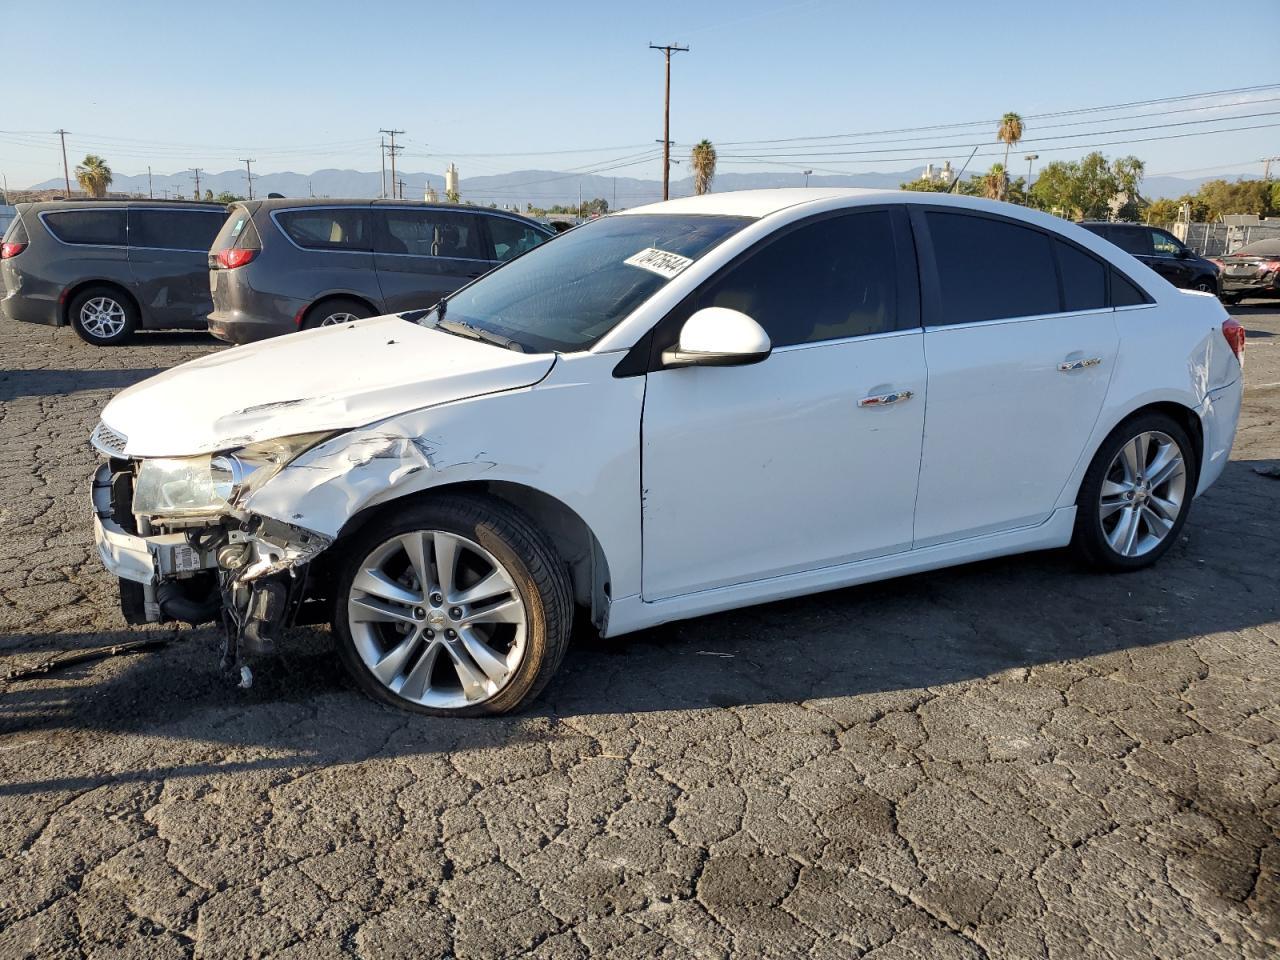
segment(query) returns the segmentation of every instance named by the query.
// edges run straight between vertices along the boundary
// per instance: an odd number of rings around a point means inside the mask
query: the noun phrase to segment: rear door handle
[[[914,392],[907,390],[866,397],[858,401],[858,407],[880,407],[892,405],[913,398]]]
[[[1088,368],[1100,365],[1102,361],[1102,357],[1094,357],[1090,358],[1065,361],[1058,364],[1058,370],[1062,372],[1069,372]]]

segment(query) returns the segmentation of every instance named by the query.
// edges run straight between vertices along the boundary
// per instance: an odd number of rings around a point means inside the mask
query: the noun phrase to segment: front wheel
[[[1201,277],[1193,282],[1192,288],[1200,292],[1204,292],[1217,295],[1218,291],[1218,285],[1211,277]]]
[[[1195,451],[1186,432],[1171,416],[1155,412],[1139,415],[1123,423],[1104,441],[1085,475],[1077,501],[1077,514],[1072,546],[1087,563],[1106,570],[1121,571],[1139,569],[1153,564],[1171,547],[1186,520],[1195,491],[1198,474]]]
[[[358,685],[373,698],[402,708],[440,716],[474,716],[509,712],[537,694],[554,674],[567,647],[572,619],[572,596],[566,569],[545,537],[521,512],[495,499],[449,495],[417,504],[373,522],[351,545],[339,579],[333,614],[340,655]]]

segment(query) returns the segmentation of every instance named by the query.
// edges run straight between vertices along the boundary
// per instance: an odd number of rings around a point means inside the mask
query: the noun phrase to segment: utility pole
[[[257,162],[253,159],[242,159],[238,162],[244,162],[246,165],[246,175],[248,183],[248,199],[253,200],[253,191],[251,167],[252,162]]]
[[[152,182],[152,172],[151,167],[152,166],[148,165],[148,182],[149,198],[154,200],[154,194]]]
[[[405,181],[401,179],[397,181],[398,187],[398,199],[404,199],[404,191]]]
[[[386,199],[386,141],[385,136],[380,138],[381,177],[380,198]]]
[[[397,148],[395,144],[395,136],[407,132],[403,130],[387,129],[383,128],[378,132],[389,135],[390,142],[386,149],[390,153],[391,167],[391,177],[393,196],[396,188],[396,179],[395,160],[398,150],[403,148]]]
[[[67,160],[65,138],[68,132],[63,129],[60,129],[54,132],[60,136],[63,161],[64,163],[64,174],[67,196],[69,200],[71,196],[71,190],[69,176],[69,168]]]
[[[669,199],[670,147],[670,129],[669,125],[670,107],[671,55],[674,52],[687,52],[691,48],[677,44],[657,45],[650,43],[648,48],[663,51],[665,55],[665,84],[663,154],[663,201]]]
[[[199,200],[200,198],[200,173],[202,172],[201,168],[190,168],[194,174],[195,188],[195,194],[194,199]]]
[[[1263,181],[1271,181],[1271,166],[1273,162],[1280,161],[1280,156],[1271,156],[1262,159],[1264,166]]]

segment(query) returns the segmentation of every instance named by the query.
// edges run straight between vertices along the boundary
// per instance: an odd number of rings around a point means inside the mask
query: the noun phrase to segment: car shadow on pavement
[[[162,372],[166,368],[111,369],[27,369],[0,371],[0,402],[18,399],[23,397],[62,396],[78,392],[100,390],[119,390]]]
[[[440,720],[383,707],[358,694],[342,674],[327,630],[297,629],[286,636],[279,657],[262,665],[253,688],[242,692],[218,677],[218,636],[209,628],[179,631],[177,642],[153,652],[72,667],[37,680],[0,685],[0,738],[37,730],[101,730],[105,744],[127,739],[137,753],[96,776],[0,784],[0,795],[89,787],[105,782],[432,754],[474,750],[574,735],[574,723],[624,723],[627,713],[718,709],[743,705],[790,704],[934,687],[1015,671],[1063,668],[1086,673],[1088,658],[1253,627],[1280,619],[1280,594],[1273,581],[1280,564],[1280,514],[1267,507],[1275,502],[1275,481],[1257,472],[1276,461],[1236,461],[1198,506],[1180,540],[1155,568],[1126,575],[1103,575],[1081,569],[1066,550],[1004,558],[700,618],[613,639],[579,637],[547,690],[521,714],[483,720]],[[56,651],[137,640],[139,631],[108,633],[9,635],[0,646],[6,670],[29,665]],[[172,743],[195,743],[214,760],[202,765]],[[167,752],[182,752],[171,767],[164,762]]]

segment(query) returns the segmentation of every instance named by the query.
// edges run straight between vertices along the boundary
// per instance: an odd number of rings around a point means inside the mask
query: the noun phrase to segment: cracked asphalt
[[[366,701],[343,678],[326,631],[296,630],[250,692],[222,686],[212,630],[182,630],[170,646],[0,685],[0,957],[487,957],[1266,958],[1280,949],[1280,480],[1257,472],[1280,467],[1280,311],[1248,305],[1232,310],[1248,328],[1247,395],[1233,460],[1221,482],[1196,504],[1182,539],[1156,569],[1126,576],[1094,576],[1057,552],[1000,560],[691,621],[611,641],[580,637],[547,692],[524,714],[495,720],[445,721],[404,715]],[[86,484],[94,459],[85,439],[113,391],[216,346],[201,335],[144,334],[133,347],[93,350],[67,332],[3,322],[0,341],[0,675],[62,652],[137,638],[118,614],[114,584],[93,555]]]

